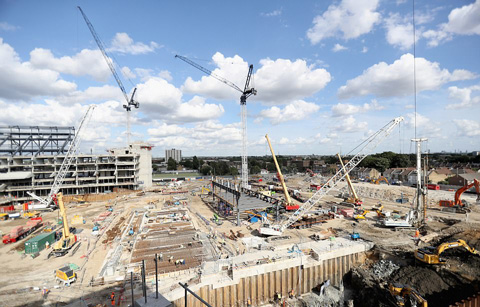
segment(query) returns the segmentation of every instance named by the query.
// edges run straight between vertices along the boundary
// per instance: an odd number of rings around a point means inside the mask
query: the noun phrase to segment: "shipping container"
[[[29,240],[25,243],[25,253],[28,254],[33,254],[42,251],[45,247],[46,243],[48,242],[51,247],[54,242],[55,242],[55,232],[52,232],[48,233],[43,233]]]

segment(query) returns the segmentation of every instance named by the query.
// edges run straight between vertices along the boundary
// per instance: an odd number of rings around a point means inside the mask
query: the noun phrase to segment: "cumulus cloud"
[[[480,135],[480,122],[474,121],[475,120],[459,119],[452,120],[455,124],[457,128],[457,135],[460,136],[475,137],[479,137]]]
[[[30,52],[30,62],[35,68],[52,70],[60,73],[64,73],[76,76],[91,75],[95,80],[103,82],[107,81],[111,75],[111,72],[102,55],[101,51],[85,49],[73,56],[65,56],[58,58],[55,57],[49,49],[37,48]]]
[[[134,42],[132,38],[131,39],[127,33],[116,33],[116,34],[111,43],[111,46],[108,51],[135,55],[140,54],[144,54],[148,53],[153,52],[161,47],[160,45],[152,41],[148,45],[144,43],[140,42]]]
[[[399,14],[392,14],[387,18],[385,19],[386,37],[389,44],[404,50],[411,48],[414,42],[413,37],[413,25],[411,19],[405,18],[401,18]],[[415,40],[417,42],[421,34],[417,28]]]
[[[275,60],[267,59],[260,60],[260,67],[251,79],[255,81],[253,85],[257,88],[261,89],[255,99],[270,104],[283,104],[310,96],[324,88],[331,79],[330,73],[322,68],[316,68],[312,65],[307,65],[306,61],[298,59],[293,62],[287,59],[279,59]],[[222,100],[231,99],[238,101],[241,93],[220,82],[211,76],[203,76],[198,82],[189,77],[186,80],[182,88],[185,92],[198,94]],[[221,53],[217,52],[212,58],[217,68],[212,72],[219,76],[228,76],[228,79],[243,89],[243,85],[248,71],[248,64],[242,58],[237,55],[233,57],[224,57]]]
[[[151,128],[147,130],[148,134],[153,137],[161,137],[176,136],[180,136],[187,133],[189,129],[173,124],[175,125],[169,125],[165,123],[160,124],[158,123],[153,123],[153,126],[155,126],[155,128]]]
[[[357,96],[374,95],[380,97],[389,97],[409,95],[413,93],[413,54],[406,53],[390,65],[384,62],[381,62],[370,67],[359,76],[353,79],[347,81],[346,85],[340,87],[338,91],[339,98],[344,99]],[[417,92],[437,89],[445,83],[455,81],[472,79],[477,76],[470,71],[461,69],[450,72],[446,69],[441,69],[439,63],[429,61],[424,58],[416,58],[417,84]]]
[[[441,125],[427,117],[418,113],[414,112],[407,114],[405,122],[406,126],[412,129],[416,126],[418,133],[421,137],[433,138],[442,136],[440,127]]]
[[[357,121],[353,116],[349,116],[341,121],[339,125],[335,126],[334,129],[335,133],[353,133],[361,131],[366,129],[369,123],[365,122],[357,122]]]
[[[282,10],[278,9],[276,10],[275,10],[271,12],[266,13],[262,13],[259,15],[266,17],[271,17],[280,16],[282,14]]]
[[[332,115],[335,117],[345,116],[349,116],[355,114],[362,113],[375,110],[381,110],[385,108],[385,107],[380,105],[377,101],[378,100],[373,99],[369,105],[369,103],[365,103],[362,105],[358,106],[350,104],[345,104],[339,103],[336,105],[332,106]]]
[[[448,104],[445,109],[456,109],[467,108],[471,107],[480,103],[480,95],[477,94],[475,97],[472,97],[472,92],[476,92],[480,91],[480,86],[477,85],[465,88],[460,88],[453,86],[448,88],[449,94],[449,99],[459,103]]]
[[[347,50],[348,48],[344,46],[337,43],[337,45],[336,43],[332,49],[333,52],[344,51],[342,50]]]
[[[368,48],[365,46],[364,46],[361,51],[363,53],[367,53],[368,52]]]
[[[270,123],[275,125],[284,122],[296,120],[301,120],[306,118],[310,115],[318,111],[320,107],[314,103],[306,102],[302,100],[298,100],[287,105],[283,108],[281,108],[274,106],[268,109],[262,110],[259,115],[262,118],[268,118],[270,121]]]
[[[428,45],[433,47],[439,45],[439,44],[452,39],[453,35],[480,35],[480,13],[480,0],[476,0],[475,2],[452,10],[448,17],[448,22],[438,25],[437,29],[425,31],[423,35],[428,41]]]
[[[0,22],[0,30],[5,31],[13,31],[18,29],[20,27],[12,25],[7,22]]]
[[[137,85],[138,92],[137,100],[141,102],[142,112],[146,113],[150,117],[155,117],[169,121],[180,122],[193,122],[217,118],[224,114],[224,109],[222,105],[212,104],[207,104],[204,98],[196,96],[189,101],[185,102],[182,99],[183,94],[180,90],[162,78],[150,78],[144,83]]]
[[[376,12],[378,5],[378,0],[344,0],[338,5],[330,5],[327,10],[321,15],[315,17],[313,21],[313,25],[307,32],[307,37],[313,45],[317,44],[324,39],[337,36],[341,36],[346,40],[356,38],[371,31],[374,25],[378,23],[380,19],[380,13]]]
[[[77,89],[75,83],[66,81],[60,78],[60,74],[56,71],[48,69],[39,69],[34,67],[28,62],[22,62],[20,58],[13,48],[8,44],[3,42],[3,38],[0,38],[0,98],[12,100],[28,100],[34,97],[41,96],[53,96],[66,94]]]

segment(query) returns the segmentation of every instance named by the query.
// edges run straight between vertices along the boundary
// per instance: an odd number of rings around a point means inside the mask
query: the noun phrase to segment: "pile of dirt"
[[[407,285],[415,289],[423,296],[429,295],[438,292],[449,289],[450,285],[446,283],[438,273],[430,268],[418,266],[407,266],[399,269],[395,274],[393,280],[396,283]]]

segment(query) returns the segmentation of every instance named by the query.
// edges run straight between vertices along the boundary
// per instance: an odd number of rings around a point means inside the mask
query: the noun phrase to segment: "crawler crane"
[[[267,133],[265,136],[271,151],[272,155],[277,171],[277,176],[282,186],[285,198],[285,209],[288,210],[295,210],[299,209],[299,205],[293,203],[290,196],[282,173],[280,167],[278,163],[272,146]]]
[[[332,189],[355,167],[382,141],[383,141],[400,122],[403,121],[403,117],[399,117],[394,119],[378,131],[376,132],[356,148],[358,151],[346,165],[334,175],[309,199],[285,221],[277,224],[271,224],[268,220],[264,219],[262,225],[259,230],[259,233],[263,235],[281,235],[288,227],[292,225],[300,219],[307,213]]]
[[[452,242],[448,242],[441,244],[437,247],[428,246],[423,248],[417,249],[414,253],[415,258],[420,261],[429,264],[442,264],[447,261],[444,259],[440,258],[440,256],[445,250],[453,248],[462,247],[471,253],[476,255],[480,255],[480,251],[478,251],[471,247],[463,240],[459,239],[459,240]]]
[[[53,249],[48,257],[53,256],[59,257],[67,254],[70,249],[74,246],[77,241],[76,235],[72,234],[69,229],[68,220],[65,207],[63,201],[63,197],[62,193],[57,193],[57,200],[60,211],[60,214],[62,218],[62,238],[57,242],[53,245]]]
[[[347,182],[350,193],[350,197],[346,199],[346,202],[353,204],[356,206],[360,206],[363,205],[363,201],[359,199],[359,198],[353,186],[348,173],[346,173],[345,176],[345,178]],[[345,171],[344,164],[341,157],[339,153],[337,153],[337,155],[339,159],[343,170]]]

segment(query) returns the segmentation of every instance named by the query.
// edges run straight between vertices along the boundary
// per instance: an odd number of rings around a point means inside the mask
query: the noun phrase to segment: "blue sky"
[[[253,85],[259,94],[248,99],[248,151],[250,155],[270,154],[263,135],[268,133],[278,154],[333,154],[339,151],[347,153],[369,135],[397,116],[405,116],[405,122],[376,150],[409,153],[415,151],[409,139],[414,137],[415,114],[413,88],[413,33],[411,0],[383,1],[374,0],[312,1],[238,1],[0,1],[0,125],[77,125],[89,104],[98,105],[81,146],[83,151],[103,152],[106,148],[123,146],[126,142],[126,115],[122,108],[123,97],[84,21],[76,6],[80,5],[106,46],[109,55],[117,60],[119,74],[128,93],[136,86],[140,108],[131,111],[133,140],[141,140],[154,144],[154,156],[163,156],[166,148],[182,149],[184,155],[240,155],[241,145],[239,93],[175,57],[175,53],[183,55],[243,88],[249,64],[254,64]],[[480,62],[478,56],[480,44],[480,1],[415,1],[417,102],[416,117],[417,136],[430,139],[424,148],[434,151],[480,151]]]

